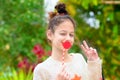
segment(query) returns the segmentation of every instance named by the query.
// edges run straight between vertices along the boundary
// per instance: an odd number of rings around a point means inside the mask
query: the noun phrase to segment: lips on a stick
[[[64,49],[63,50],[62,61],[63,61],[62,65],[64,65],[64,58],[65,50],[70,48],[71,47],[71,43],[68,41],[64,41],[66,42],[62,42],[63,47]]]
[[[71,43],[68,41],[63,42],[62,44],[64,48],[65,49],[69,49],[71,47]]]

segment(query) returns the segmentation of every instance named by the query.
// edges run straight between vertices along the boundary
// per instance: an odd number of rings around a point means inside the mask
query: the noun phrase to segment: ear
[[[47,33],[47,37],[51,42],[52,40],[53,32],[52,34],[51,30],[47,30],[47,31],[46,35]]]

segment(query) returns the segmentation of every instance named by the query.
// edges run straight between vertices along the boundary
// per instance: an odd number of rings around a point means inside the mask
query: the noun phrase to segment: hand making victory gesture
[[[88,46],[89,45],[85,42],[87,41],[83,41],[83,45],[82,43],[81,46],[80,46],[88,60],[91,61],[93,61],[99,59],[98,53],[97,53],[96,49],[93,48]]]

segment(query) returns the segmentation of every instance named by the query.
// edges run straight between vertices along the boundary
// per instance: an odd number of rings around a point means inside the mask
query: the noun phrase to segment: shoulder
[[[49,80],[47,79],[51,76],[50,75],[47,69],[49,67],[45,65],[48,65],[49,59],[48,59],[43,62],[38,64],[35,68],[33,72],[33,80]],[[46,76],[47,76],[47,77],[46,78]]]
[[[86,61],[84,57],[81,53],[74,53],[70,54],[72,55],[75,61],[81,62],[86,64]]]
[[[71,53],[72,56],[76,58],[83,58],[83,55],[80,53]]]
[[[41,63],[37,64],[34,70],[34,72],[39,72],[40,70],[40,72],[44,70],[46,70],[47,67],[51,62],[50,58],[47,59]]]

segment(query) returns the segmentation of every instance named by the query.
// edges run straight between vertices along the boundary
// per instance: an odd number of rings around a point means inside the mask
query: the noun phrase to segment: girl
[[[57,13],[50,13],[50,21],[48,25],[48,29],[46,35],[47,33],[47,37],[51,44],[52,49],[52,53],[50,57],[42,63],[38,64],[34,70],[33,80],[100,80],[101,78],[102,69],[101,68],[101,61],[97,53],[96,49],[93,48],[88,46],[86,42],[87,41],[83,41],[83,43],[81,46],[81,48],[85,54],[85,55],[87,58],[87,63],[81,54],[79,53],[68,53],[69,50],[72,45],[73,45],[74,41],[75,23],[73,19],[68,15],[68,13],[65,8],[66,8],[65,5],[66,4],[61,3],[57,4],[55,8],[57,11]]]

